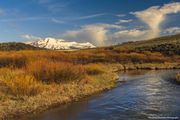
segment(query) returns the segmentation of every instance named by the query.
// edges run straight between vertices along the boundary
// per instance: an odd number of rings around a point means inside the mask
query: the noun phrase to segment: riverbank
[[[104,70],[108,70],[105,73],[93,75],[90,75],[85,79],[78,82],[70,81],[72,82],[66,82],[59,84],[42,84],[41,87],[43,87],[43,92],[37,95],[28,97],[29,96],[17,97],[5,94],[2,92],[0,92],[1,97],[0,100],[0,119],[3,120],[21,116],[21,117],[26,114],[36,114],[43,111],[53,107],[56,106],[67,103],[71,102],[76,101],[86,96],[88,96],[101,91],[109,89],[115,86],[116,80],[118,77],[117,73],[115,73],[115,71],[118,66],[119,65],[113,65],[107,64],[109,65],[100,65],[102,66]]]
[[[30,117],[30,119],[26,116],[23,120],[70,120],[111,120],[115,119],[124,120],[131,120],[129,119],[138,120],[147,120],[151,117],[154,117],[164,115],[169,115],[170,112],[173,117],[178,119],[180,112],[179,108],[180,108],[179,104],[180,98],[180,89],[179,85],[172,82],[174,74],[175,74],[180,70],[133,70],[131,71],[121,72],[118,74],[122,76],[122,80],[127,81],[121,85],[121,83],[111,90],[96,94],[86,98],[74,103],[57,107],[53,109]],[[18,120],[20,119],[15,119]]]
[[[160,69],[178,69],[179,67],[177,63],[154,64],[152,64],[148,63],[146,64],[125,64],[127,65],[119,64],[99,64],[101,68],[99,69],[102,69],[107,72],[103,72],[99,74],[91,73],[97,70],[97,68],[95,69],[90,68],[90,74],[80,81],[75,81],[63,82],[60,84],[53,83],[49,84],[45,84],[41,83],[41,87],[43,88],[43,92],[34,96],[14,96],[6,94],[2,92],[0,92],[1,97],[0,100],[0,119],[8,119],[16,117],[21,117],[26,114],[36,114],[44,111],[53,107],[71,102],[76,101],[82,98],[93,94],[99,92],[109,89],[110,89],[116,85],[116,80],[118,77],[117,71],[131,70],[142,69],[147,69],[151,70]],[[90,64],[91,68],[94,64]],[[97,67],[99,66],[95,66],[93,67]]]
[[[132,63],[123,65],[123,68],[121,69],[128,70],[136,70],[141,69],[152,70],[156,70],[171,69],[180,69],[180,63],[170,63],[167,62],[163,63],[145,63],[139,64],[141,63],[135,64]]]

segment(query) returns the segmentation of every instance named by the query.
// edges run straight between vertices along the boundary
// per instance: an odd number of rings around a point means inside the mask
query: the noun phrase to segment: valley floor
[[[115,86],[116,80],[118,77],[118,73],[117,75],[116,71],[121,70],[143,69],[152,69],[150,70],[159,69],[171,69],[180,68],[180,66],[176,63],[156,64],[152,64],[148,63],[150,64],[128,64],[124,65],[118,64],[104,64],[100,66],[107,71],[105,73],[94,75],[89,75],[85,80],[77,82],[66,82],[59,84],[52,83],[50,84],[43,84],[43,92],[35,96],[27,97],[24,96],[16,97],[6,94],[1,91],[0,92],[0,119],[9,119],[14,117],[18,117],[29,114],[36,114],[43,111],[56,106],[74,101],[76,101],[84,97],[104,90],[109,89]],[[2,86],[4,85],[0,84],[2,88]]]

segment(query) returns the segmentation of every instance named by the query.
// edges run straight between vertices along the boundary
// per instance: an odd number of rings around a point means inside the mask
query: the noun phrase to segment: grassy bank
[[[115,84],[115,79],[117,78],[117,74],[113,72],[116,65],[112,65],[92,64],[94,65],[90,65],[82,66],[86,68],[87,68],[89,73],[83,78],[81,80],[73,81],[65,81],[60,83],[62,84],[58,84],[54,82],[50,83],[36,81],[28,75],[29,76],[20,76],[22,75],[24,71],[20,70],[13,70],[13,72],[8,68],[4,68],[0,70],[1,72],[4,71],[0,76],[1,80],[0,81],[1,82],[0,87],[1,88],[0,93],[0,119],[4,119],[11,118],[15,116],[17,117],[25,114],[32,113],[36,113],[41,112],[55,106],[65,103],[78,100],[83,97],[108,89],[112,88]],[[95,67],[90,67],[90,66],[94,66]]]

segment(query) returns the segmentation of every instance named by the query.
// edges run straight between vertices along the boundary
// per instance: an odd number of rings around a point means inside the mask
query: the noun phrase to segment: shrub
[[[85,67],[87,74],[91,75],[95,75],[104,73],[105,72],[102,67],[101,65],[97,64],[89,64],[85,66]]]
[[[41,92],[42,90],[42,85],[38,82],[37,82],[33,76],[26,74],[21,70],[13,70],[6,68],[4,68],[0,70],[0,78],[1,80],[4,84],[7,89],[6,92],[7,92],[13,95],[18,96],[32,96],[37,94]]]
[[[35,78],[44,82],[48,83],[52,82],[59,83],[63,81],[70,81],[81,80],[85,75],[85,71],[82,65],[75,65],[71,63],[65,62],[50,61],[48,60],[43,59],[41,60],[40,60],[28,63],[26,68],[28,72],[35,76]]]

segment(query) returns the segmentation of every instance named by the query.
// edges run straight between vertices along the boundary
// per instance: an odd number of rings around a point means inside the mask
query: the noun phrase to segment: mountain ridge
[[[58,39],[52,38],[48,37],[50,38],[47,38],[31,42],[26,42],[26,44],[33,45],[31,46],[37,47],[49,49],[56,50],[62,50],[77,49],[83,49],[94,48],[96,47],[92,44],[88,42],[84,43],[72,42],[68,42],[62,39]]]

